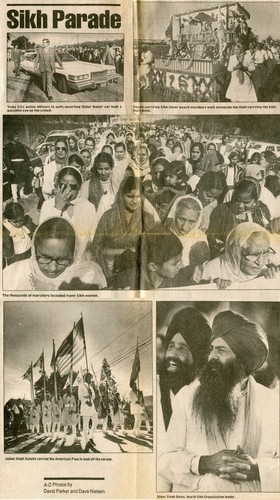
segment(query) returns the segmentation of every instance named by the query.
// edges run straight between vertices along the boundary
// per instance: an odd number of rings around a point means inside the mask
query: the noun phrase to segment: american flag
[[[130,377],[130,386],[132,389],[138,377],[140,370],[140,360],[138,344],[138,338],[136,348],[135,355],[132,367],[132,369]]]
[[[31,364],[25,373],[22,377],[22,379],[25,379],[31,381],[32,379],[32,369]]]
[[[56,365],[60,375],[61,376],[67,375],[78,361],[84,356],[85,350],[85,340],[84,333],[83,318],[81,318],[73,328],[69,334],[62,343],[57,352],[56,357]]]

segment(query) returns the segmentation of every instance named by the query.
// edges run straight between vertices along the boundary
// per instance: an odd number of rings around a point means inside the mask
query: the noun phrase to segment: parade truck
[[[169,46],[169,50],[166,56],[159,57],[155,56],[150,75],[150,85],[154,93],[162,93],[163,101],[190,101],[197,102],[202,101],[215,102],[224,101],[225,91],[225,86],[229,77],[226,66],[234,44],[238,40],[247,41],[252,32],[248,25],[250,15],[245,8],[238,3],[228,3],[222,5],[172,15],[168,26],[165,32],[166,42]]]

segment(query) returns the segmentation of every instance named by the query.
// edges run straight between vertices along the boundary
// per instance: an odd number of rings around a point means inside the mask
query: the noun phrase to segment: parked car
[[[10,178],[10,174],[6,164],[5,157],[5,147],[4,145],[3,152],[3,200],[4,202],[8,200],[12,197],[11,188]],[[43,166],[42,161],[35,151],[28,146],[24,145],[28,155],[30,162],[30,164],[33,169],[37,166]]]
[[[277,155],[275,156],[280,156],[280,144],[271,143],[259,141],[252,141],[250,145],[250,147],[248,151],[248,158],[250,158],[254,152],[258,152],[261,153],[265,151],[272,151]]]
[[[54,80],[57,90],[61,93],[68,93],[71,91],[76,91],[95,88],[99,85],[104,85],[108,82],[117,78],[116,70],[114,65],[97,64],[80,61],[67,52],[57,52],[63,64],[63,70],[56,61],[55,66]],[[39,69],[34,68],[37,51],[32,52],[26,52],[24,55],[20,65],[22,71],[34,75],[40,75]]]

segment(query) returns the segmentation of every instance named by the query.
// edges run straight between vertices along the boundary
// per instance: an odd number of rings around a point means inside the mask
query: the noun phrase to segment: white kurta
[[[240,83],[237,75],[237,71],[233,69],[238,63],[237,55],[232,55],[229,60],[228,71],[231,72],[231,80],[225,97],[233,102],[257,102],[257,98],[256,94],[252,80],[249,75],[245,72],[243,72],[244,80],[242,84]],[[246,53],[243,60],[243,67],[248,71],[254,71],[255,67],[252,61],[252,57],[250,54]]]
[[[212,452],[209,449],[209,440],[192,415],[192,397],[198,385],[197,380],[189,386],[185,386],[175,397],[172,416],[165,439],[166,443],[164,451],[158,461],[158,471],[160,476],[173,484],[173,491],[207,491],[211,492],[240,491],[251,491],[274,492],[279,491],[279,402],[278,395],[273,391],[259,384],[252,380],[253,391],[240,395],[239,412],[233,432],[227,436],[228,449],[236,449],[238,445],[241,446],[244,438],[245,416],[245,397],[249,397],[249,406],[254,397],[254,413],[260,435],[260,442],[256,458],[259,467],[260,481],[242,481],[239,485],[209,473],[201,476],[190,471],[192,461],[198,463],[199,456],[213,454],[216,445],[211,441]],[[222,451],[217,448],[214,452]]]

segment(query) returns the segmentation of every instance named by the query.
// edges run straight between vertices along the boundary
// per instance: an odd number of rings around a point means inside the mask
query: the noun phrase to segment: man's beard
[[[233,429],[237,417],[238,409],[238,394],[234,387],[245,377],[244,369],[235,358],[233,361],[229,361],[224,365],[219,361],[215,360],[211,360],[204,366],[199,377],[200,384],[194,395],[192,410],[193,415],[200,424],[201,427],[205,426],[206,434],[213,434],[214,424],[216,423],[220,431],[224,433]]]
[[[183,386],[188,385],[194,380],[195,376],[195,371],[193,363],[185,362],[187,363],[183,363],[177,358],[169,357],[164,360],[163,369],[164,377],[169,388],[175,395]],[[169,371],[168,369],[170,361],[176,363],[177,367],[176,371]]]

